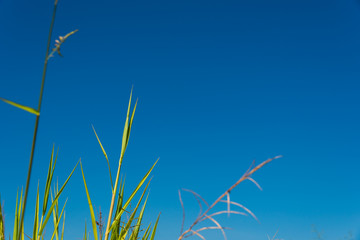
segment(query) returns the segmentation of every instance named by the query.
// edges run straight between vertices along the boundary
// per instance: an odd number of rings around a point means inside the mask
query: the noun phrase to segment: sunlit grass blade
[[[59,217],[59,206],[58,202],[57,200],[53,209],[53,218],[54,228],[56,231],[56,236],[55,234],[56,240],[59,240],[59,234],[58,225],[60,220]],[[54,186],[54,196],[56,196],[58,192],[58,181],[56,186]],[[54,202],[53,197],[52,191],[50,190],[51,201]]]
[[[16,107],[23,110],[36,115],[39,116],[40,114],[40,112],[33,108],[23,105],[16,103],[12,101],[8,100],[5,99],[0,97],[0,100],[4,101],[4,102]]]
[[[39,185],[38,183],[37,192],[36,200],[35,213],[34,221],[33,234],[33,240],[37,240],[38,239],[38,235],[39,219]]]
[[[132,126],[135,113],[137,106],[138,100],[136,100],[132,113],[130,120],[130,122],[128,128],[127,135],[126,144],[125,148],[126,148],[129,141],[131,130]]]
[[[120,212],[122,208],[124,192],[125,182],[125,178],[120,180],[120,187],[118,195],[116,211],[115,212],[115,217]],[[116,224],[111,232],[111,240],[117,240],[119,236],[120,226],[121,222],[121,218],[120,216],[118,223]]]
[[[17,239],[19,233],[20,223],[20,219],[22,207],[23,202],[22,201],[23,193],[23,189],[21,189],[20,198],[19,200],[19,196],[17,192],[16,201],[15,213],[14,222],[14,228],[13,239]]]
[[[65,223],[65,211],[64,213],[63,222],[61,234],[61,240],[65,239],[64,238]]]
[[[86,221],[85,224],[85,232],[84,233],[83,240],[87,240],[87,230]]]
[[[93,231],[94,236],[94,240],[98,240],[98,237],[96,224],[96,220],[92,204],[90,196],[88,190],[85,178],[81,161],[80,160],[80,165],[83,179],[84,185],[86,192],[89,208],[90,209],[91,219]]]
[[[128,233],[131,226],[131,224],[135,218],[136,213],[139,206],[144,196],[146,191],[149,184],[148,183],[144,190],[136,206],[131,215],[124,228],[121,230],[119,239],[121,240],[125,240],[126,237]]]
[[[132,89],[131,92],[128,106],[127,115],[125,123],[122,141],[122,146],[120,156],[115,183],[114,189],[112,195],[108,217],[107,224],[105,232],[105,239],[103,240],[108,240],[109,235],[110,231],[111,219],[112,219],[113,211],[117,189],[120,172],[123,159],[125,153],[129,138],[130,134],[131,126],[132,125],[129,126],[129,119],[131,103],[132,95]],[[135,112],[136,111],[133,111],[133,116]],[[130,121],[131,125],[132,121]]]
[[[1,195],[0,197],[0,240],[4,240],[5,238],[5,226],[4,219],[3,210],[3,206],[1,202]]]
[[[58,234],[58,226],[61,220],[62,216],[62,215],[64,212],[65,207],[67,202],[67,200],[66,200],[63,207],[57,222],[56,225],[55,227],[54,225],[54,230],[52,235],[51,240],[53,240],[53,239],[56,234],[57,232]]]
[[[47,207],[49,195],[51,184],[53,176],[53,175],[55,168],[57,156],[56,155],[55,163],[54,160],[54,146],[53,146],[50,160],[49,165],[48,171],[45,188],[43,203],[42,216],[42,217],[45,215]]]
[[[160,216],[160,213],[157,219],[153,228],[152,233],[150,239],[150,240],[154,240],[156,231]]]
[[[111,173],[111,169],[108,157],[106,152],[97,134],[93,125],[92,126],[93,130],[100,146],[105,157],[107,161],[109,172],[110,179],[112,191],[114,189],[113,184],[112,176]]]
[[[139,231],[140,233],[140,228],[143,216],[145,209],[149,194],[148,194],[145,200],[142,208],[140,212],[138,217],[137,222],[132,233],[130,237],[130,240],[136,240],[138,239]]]
[[[16,238],[18,230],[18,223],[19,219],[18,214],[18,209],[17,211],[19,203],[18,201],[19,199],[18,200],[19,195],[18,197],[19,192],[17,190],[16,201],[15,211],[14,220],[14,224],[13,239],[17,240],[16,239],[18,238]]]
[[[79,162],[78,162],[62,186],[55,197],[54,196],[54,201],[52,203],[51,207],[49,209],[48,213],[46,215],[44,222],[41,224],[39,232],[39,235],[42,235],[42,233],[52,213],[53,209],[54,208],[56,203],[57,203],[58,199],[60,196],[65,187],[73,174]]]
[[[150,234],[150,230],[151,224],[149,224],[143,235],[144,236],[140,239],[144,240],[147,240]]]
[[[129,129],[129,118],[131,105],[132,95],[132,89],[131,91],[128,106],[126,119],[124,128],[122,141],[121,156],[123,156],[125,152],[128,143]]]
[[[113,229],[114,225],[118,222],[122,214],[127,207],[130,203],[135,195],[144,183],[155,166],[158,161],[159,160],[157,160],[146,174],[137,186],[128,199],[125,203],[122,209],[121,210],[116,216],[114,221],[110,228]]]

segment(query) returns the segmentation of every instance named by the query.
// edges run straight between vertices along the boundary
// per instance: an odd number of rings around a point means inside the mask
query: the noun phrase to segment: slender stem
[[[182,240],[185,236],[187,233],[191,232],[193,227],[204,217],[205,217],[208,212],[219,202],[228,194],[230,193],[232,189],[233,189],[243,181],[245,180],[254,173],[267,164],[275,159],[282,157],[280,156],[276,156],[276,157],[268,159],[264,161],[250,170],[251,171],[248,171],[234,184],[221,195],[217,198],[214,202],[202,215],[198,217],[190,227],[184,232],[181,235],[178,239],[178,240]]]
[[[33,162],[36,143],[38,128],[40,118],[40,114],[35,117],[37,118],[36,119],[34,129],[32,145],[29,163],[27,178],[24,196],[23,207],[21,214],[19,231],[16,240],[20,240],[21,233],[23,229],[24,218],[26,205],[31,176]],[[46,75],[47,70],[48,56],[51,42],[51,38],[54,24],[55,22],[55,18],[58,0],[55,0],[52,18],[48,38],[46,53],[44,65],[42,77],[42,81],[41,86],[39,99],[37,111],[40,113],[42,101]]]
[[[118,167],[117,174],[114,187],[112,194],[112,199],[108,216],[108,219],[106,228],[105,232],[105,236],[104,240],[108,240],[110,230],[110,226],[112,215],[113,210],[115,201],[115,198],[117,190],[118,183],[121,167],[124,154],[125,150],[124,149],[124,153],[123,151],[120,156],[119,163]]]

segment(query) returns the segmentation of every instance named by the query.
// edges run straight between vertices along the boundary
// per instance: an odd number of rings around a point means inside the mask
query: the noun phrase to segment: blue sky
[[[122,131],[130,89],[134,85],[134,95],[139,101],[131,137],[123,168],[129,192],[159,156],[160,160],[153,173],[146,221],[154,220],[160,211],[161,215],[157,236],[159,240],[177,239],[180,230],[182,214],[177,191],[181,188],[192,189],[211,202],[238,179],[254,159],[258,162],[280,154],[284,156],[257,172],[254,177],[264,189],[260,191],[248,181],[231,192],[231,198],[251,209],[260,220],[260,224],[249,217],[235,216],[220,218],[222,224],[233,229],[227,232],[228,239],[261,240],[279,230],[278,236],[287,240],[314,239],[313,225],[329,240],[342,239],[350,231],[359,239],[360,219],[359,155],[360,133],[360,81],[360,3],[355,0],[312,0],[166,1],[127,1],[60,0],[53,36],[63,35],[75,29],[80,30],[61,47],[64,58],[54,57],[49,65],[27,212],[25,229],[30,233],[37,180],[43,185],[53,143],[61,149],[56,173],[61,183],[81,156],[95,208],[107,209],[111,193],[106,163],[90,126],[94,125],[115,169],[120,151]],[[46,42],[53,1],[0,0],[0,66],[1,71],[0,96],[33,107],[37,105]],[[1,104],[0,137],[0,159],[1,163],[0,188],[1,197],[5,204],[7,235],[11,232],[17,189],[25,184],[26,174],[35,117],[5,104]],[[78,239],[82,237],[85,219],[89,225],[90,217],[80,172],[78,169],[64,193],[63,201],[68,197],[66,239]],[[197,201],[189,194],[183,193],[188,225],[198,211]],[[220,232],[208,232],[207,240],[221,239]]]

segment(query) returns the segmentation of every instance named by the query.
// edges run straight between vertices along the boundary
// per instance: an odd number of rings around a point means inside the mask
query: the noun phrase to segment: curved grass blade
[[[80,160],[80,165],[83,179],[84,185],[86,192],[88,202],[91,216],[92,225],[94,237],[95,240],[98,240],[97,229],[96,225],[96,221],[94,212],[90,196],[88,190],[85,178],[81,161]]]
[[[8,100],[5,99],[0,97],[0,100],[4,101],[6,103],[11,105],[28,112],[33,114],[37,116],[41,115],[39,114],[41,113],[37,110],[33,108],[23,105],[16,103],[12,101]]]
[[[113,186],[113,182],[111,173],[111,169],[108,157],[106,152],[97,134],[93,125],[92,126],[93,130],[100,146],[105,157],[107,161],[109,172],[109,173],[111,184],[112,192],[114,188]]]
[[[160,216],[160,213],[153,228],[152,233],[150,239],[150,240],[154,240],[157,227]]]

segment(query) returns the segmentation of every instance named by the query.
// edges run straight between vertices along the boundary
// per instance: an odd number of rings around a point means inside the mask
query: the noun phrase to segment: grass
[[[43,192],[40,200],[39,183],[37,189],[33,229],[32,234],[24,234],[24,217],[26,213],[28,192],[30,183],[36,145],[39,122],[41,114],[41,108],[48,62],[57,54],[61,56],[61,47],[68,38],[78,32],[75,30],[55,40],[55,47],[49,51],[52,39],[52,33],[55,22],[58,0],[55,0],[52,18],[49,31],[39,97],[38,106],[34,108],[1,98],[0,99],[6,103],[14,106],[34,115],[36,119],[32,141],[27,178],[24,191],[19,191],[16,200],[15,217],[13,235],[8,239],[22,240],[26,237],[33,240],[39,240],[44,239],[45,230],[52,218],[53,228],[50,240],[63,240],[65,228],[65,212],[66,200],[63,206],[59,206],[59,199],[79,164],[83,182],[91,219],[92,234],[94,240],[123,240],[127,239],[132,240],[140,239],[145,240],[154,240],[160,214],[153,225],[143,226],[142,219],[143,219],[148,197],[147,189],[150,183],[149,177],[157,161],[153,165],[143,177],[127,199],[124,198],[125,180],[120,178],[121,168],[129,141],[137,104],[137,100],[132,108],[132,90],[130,95],[123,133],[121,151],[115,178],[113,178],[107,154],[94,127],[93,128],[95,136],[107,162],[109,170],[109,176],[112,193],[109,210],[106,223],[100,210],[97,219],[95,214],[81,159],[80,159],[59,189],[58,181],[54,185],[53,178],[58,158],[58,153],[53,146]],[[184,230],[185,212],[182,202],[181,191],[179,191],[179,199],[183,209],[183,222],[178,240],[182,240],[194,236],[205,239],[201,232],[208,230],[220,230],[226,240],[225,228],[216,220],[216,216],[223,214],[231,214],[250,215],[256,219],[255,215],[246,207],[230,199],[230,192],[242,182],[246,180],[252,181],[256,186],[260,188],[259,184],[251,177],[253,173],[280,156],[266,160],[258,165],[252,164],[240,179],[231,186],[210,205],[198,194],[191,190],[183,189],[182,191],[190,192],[198,201],[200,209],[200,214],[189,227]],[[0,240],[5,240],[3,205],[0,200]],[[222,211],[211,212],[218,203],[226,203],[226,209]],[[207,220],[211,226],[198,228],[198,224]],[[134,200],[134,196],[141,194],[138,200],[134,204],[135,208],[129,209]],[[84,240],[89,238],[85,224]],[[243,211],[233,211],[232,207],[239,207]],[[203,204],[207,205],[203,212]],[[125,213],[130,217],[124,218]]]

